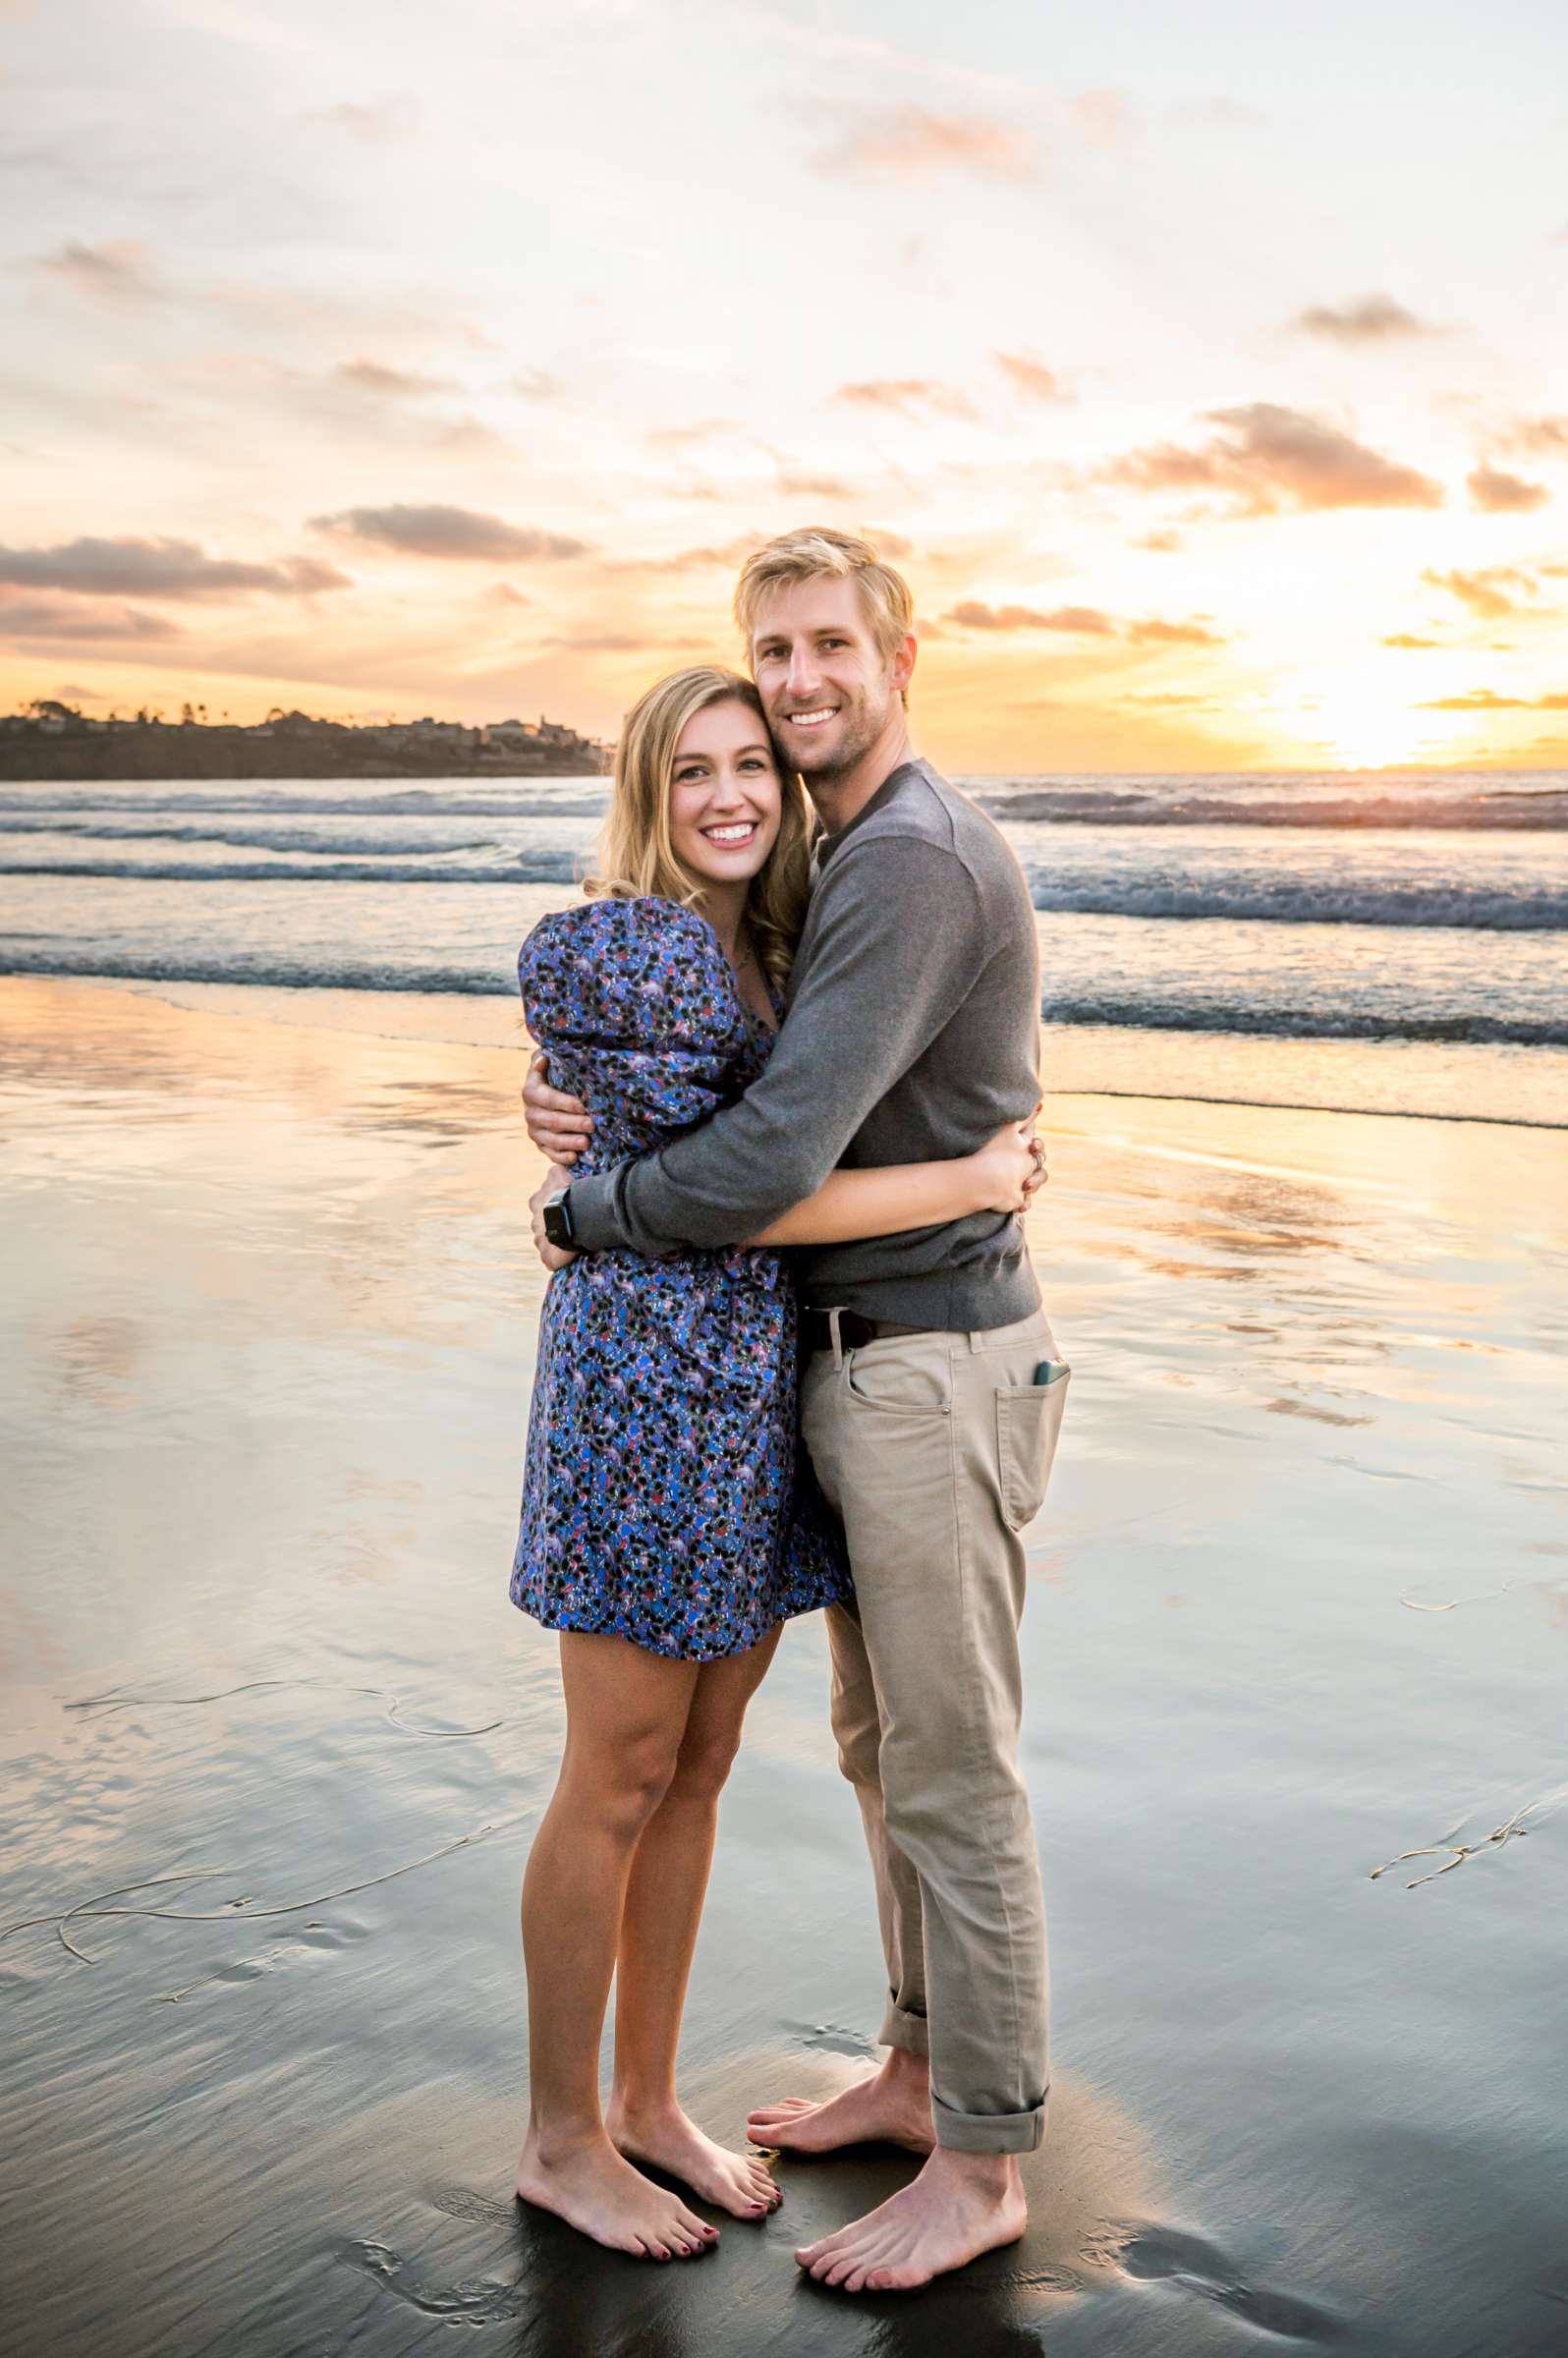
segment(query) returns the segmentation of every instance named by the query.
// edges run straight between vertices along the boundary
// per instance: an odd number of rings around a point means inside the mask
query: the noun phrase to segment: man
[[[1017,2157],[1042,2140],[1047,2083],[1043,1917],[1035,1837],[1017,1759],[1024,1526],[1040,1503],[1065,1384],[1017,1219],[984,1213],[939,1227],[804,1253],[803,1431],[823,1488],[844,1522],[858,1603],[829,1611],[835,1737],[860,1803],[873,1866],[889,1985],[881,2069],[825,2104],[777,2104],[750,2116],[756,2141],[797,2153],[888,2139],[926,2156],[918,2177],[870,2214],[796,2255],[815,2278],[851,2291],[914,2287],[1022,2234],[1027,2213]],[[910,750],[906,698],[917,655],[910,590],[864,540],[823,529],[785,535],[756,551],[742,570],[735,607],[783,765],[802,772],[821,819],[817,880],[790,983],[787,1018],[765,1073],[741,1101],[665,1151],[561,1189],[558,1172],[545,1182],[549,1230],[579,1251],[733,1246],[814,1190],[834,1167],[956,1156],[1036,1106],[1039,987],[1034,911],[1018,865],[991,822]],[[582,1147],[588,1118],[533,1072],[527,1088],[531,1135],[558,1161]]]

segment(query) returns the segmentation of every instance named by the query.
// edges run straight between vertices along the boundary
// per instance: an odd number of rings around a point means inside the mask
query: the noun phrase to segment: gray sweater
[[[1039,973],[1034,913],[1019,864],[990,820],[921,759],[897,767],[854,820],[820,845],[819,873],[787,992],[787,1016],[764,1074],[736,1104],[660,1151],[572,1184],[569,1208],[581,1247],[662,1256],[687,1246],[720,1247],[743,1242],[819,1187],[834,1169],[948,1158],[973,1151],[1007,1121],[1027,1118],[1038,1098]],[[989,1212],[888,1237],[801,1250],[806,1300],[922,1326],[983,1330],[1031,1316],[1040,1299],[1017,1216]]]

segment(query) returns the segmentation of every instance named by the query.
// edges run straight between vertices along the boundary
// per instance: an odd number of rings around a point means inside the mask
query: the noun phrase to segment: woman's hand
[[[578,1256],[569,1250],[553,1245],[544,1236],[542,1217],[544,1204],[569,1186],[573,1174],[570,1169],[553,1164],[529,1202],[533,1240],[539,1259],[552,1274],[572,1263]]]
[[[977,1184],[975,1209],[1011,1213],[1027,1212],[1035,1194],[1047,1180],[1044,1144],[1033,1132],[1038,1109],[1027,1121],[1006,1126],[967,1160]]]
[[[557,1181],[564,1185],[580,1153],[589,1142],[593,1124],[587,1107],[576,1098],[547,1085],[547,1057],[543,1051],[533,1052],[522,1094],[527,1131],[532,1142],[557,1167]]]

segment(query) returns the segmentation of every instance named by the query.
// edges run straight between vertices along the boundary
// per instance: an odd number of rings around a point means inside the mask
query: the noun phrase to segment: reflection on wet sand
[[[1568,2109],[1552,1928],[1567,1897],[1558,1742],[1568,1613],[1559,1429],[1568,1218],[1561,1137],[1213,1105],[1062,1098],[1033,1238],[1054,1321],[1075,1367],[1073,1411],[1047,1511],[1030,1537],[1026,1751],[1051,1902],[1056,2077],[1026,2241],[918,2300],[848,2301],[801,2280],[790,2252],[888,2192],[913,2164],[887,2152],[780,2164],[784,2211],[691,2267],[639,2269],[508,2201],[528,2067],[515,1930],[518,1877],[560,1743],[552,1647],[505,1601],[539,1275],[526,1245],[517,1048],[337,1033],[78,984],[0,983],[9,1547],[0,1564],[5,1739],[0,2142],[7,2303],[38,2349],[147,2358],[438,2351],[460,2327],[506,2354],[992,2353],[1195,2358],[1278,2340],[1406,2358],[1539,2358],[1568,2294]],[[683,2050],[688,2102],[713,2134],[738,2137],[751,2104],[838,2086],[870,2056],[880,1972],[855,1810],[831,1755],[820,1628],[789,1631],[730,1787]]]

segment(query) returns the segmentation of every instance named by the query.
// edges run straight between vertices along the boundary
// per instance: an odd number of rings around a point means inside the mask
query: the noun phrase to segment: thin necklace
[[[726,960],[737,975],[756,963],[755,949],[748,942],[743,948],[742,935],[747,929],[744,916],[737,930],[733,947],[725,949]]]

